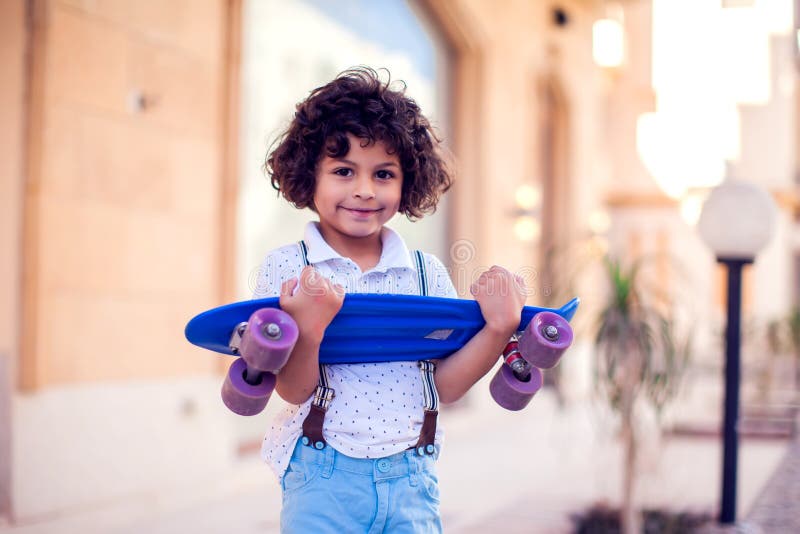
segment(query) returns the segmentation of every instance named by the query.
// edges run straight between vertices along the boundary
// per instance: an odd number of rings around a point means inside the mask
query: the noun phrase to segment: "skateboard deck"
[[[485,324],[478,303],[472,300],[410,295],[356,293],[345,295],[343,306],[326,330],[319,352],[320,363],[329,364],[425,360],[444,358],[457,351],[473,337]],[[185,329],[186,339],[197,346],[224,354],[238,356],[229,345],[234,330],[257,310],[264,308],[280,308],[278,297],[236,302],[205,311],[190,320]],[[578,309],[579,299],[575,298],[557,309],[526,306],[522,311],[518,331],[523,331],[535,314],[544,311],[553,312],[569,321]]]

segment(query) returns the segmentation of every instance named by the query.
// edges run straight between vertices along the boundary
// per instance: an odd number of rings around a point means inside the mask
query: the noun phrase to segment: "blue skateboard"
[[[362,363],[426,360],[445,358],[465,345],[485,324],[477,302],[472,300],[387,294],[346,294],[342,307],[326,330],[319,352],[320,364]],[[224,354],[239,356],[231,366],[222,389],[223,403],[239,415],[254,415],[263,410],[275,386],[275,376],[287,361],[298,337],[297,327],[292,318],[280,309],[278,297],[237,302],[208,310],[191,319],[185,330],[186,338],[195,345]],[[541,370],[555,365],[572,340],[572,331],[568,323],[580,304],[577,297],[558,309],[525,306],[522,312],[517,333],[509,342],[503,355],[504,363],[490,384],[491,395],[503,407],[513,410],[522,409],[542,385]]]

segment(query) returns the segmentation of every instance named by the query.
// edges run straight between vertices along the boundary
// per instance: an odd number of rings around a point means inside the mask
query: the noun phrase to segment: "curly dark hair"
[[[365,146],[377,141],[385,143],[390,153],[396,153],[403,171],[403,185],[399,211],[412,220],[435,211],[440,196],[451,187],[453,179],[438,137],[414,100],[405,95],[405,83],[400,90],[390,89],[390,81],[382,82],[375,70],[364,66],[344,71],[328,84],[314,90],[309,97],[297,105],[295,116],[288,128],[277,141],[278,145],[266,158],[266,167],[273,187],[297,208],[309,208],[316,211],[313,202],[316,168],[323,156],[323,151],[332,158],[343,158],[350,149],[347,133],[363,140]]]

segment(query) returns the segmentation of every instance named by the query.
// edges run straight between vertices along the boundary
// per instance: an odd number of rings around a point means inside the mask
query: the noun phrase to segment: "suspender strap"
[[[431,455],[435,453],[435,439],[438,411],[433,411],[425,410],[423,423],[418,442],[414,445],[415,450],[419,456],[423,456],[427,454]]]
[[[434,411],[438,411],[438,394],[435,386],[434,377],[434,373],[436,369],[436,364],[432,361],[419,361],[418,364],[420,371],[423,384],[424,406],[426,410]]]
[[[302,440],[303,444],[319,449],[323,449],[326,444],[323,433],[324,418],[331,401],[335,395],[334,389],[328,387],[327,369],[325,365],[319,364],[319,382],[312,401],[309,414],[305,419],[302,426],[303,433]]]
[[[438,394],[435,387],[434,378],[434,373],[437,365],[432,361],[418,361],[423,384],[424,404],[424,418],[419,438],[414,447],[417,453],[421,456],[427,454],[433,454],[435,451],[435,438],[438,413]]]
[[[313,403],[310,406],[310,410],[303,422],[302,429],[302,444],[322,450],[326,445],[322,432],[326,410]]]
[[[303,423],[303,433],[302,442],[306,445],[319,449],[323,449],[326,444],[323,435],[323,427],[325,415],[331,401],[335,395],[335,391],[329,387],[326,366],[319,364],[319,381],[310,407],[310,411]],[[308,248],[304,241],[298,241],[298,246],[302,262],[304,266],[310,265],[308,258]]]
[[[435,387],[434,376],[436,365],[433,361],[418,361],[423,385],[424,407],[424,416],[423,423],[418,441],[414,447],[419,455],[431,454],[435,453],[435,438],[438,413],[438,394]],[[421,251],[415,249],[414,254],[417,268],[419,292],[421,296],[428,296],[428,282],[424,257]]]
[[[335,394],[333,389],[329,387],[328,383],[327,370],[326,366],[319,364],[319,382],[312,403],[326,410],[328,409],[329,405]]]
[[[419,294],[422,296],[428,296],[428,292],[426,271],[424,257],[422,252],[416,249],[414,252],[416,263],[418,278]]]
[[[308,251],[307,246],[303,240],[298,242],[298,245],[303,265],[306,266],[310,265],[308,258]]]

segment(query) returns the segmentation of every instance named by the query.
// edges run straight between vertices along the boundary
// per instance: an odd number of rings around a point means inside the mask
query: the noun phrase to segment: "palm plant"
[[[788,333],[788,337],[791,349],[795,357],[795,388],[800,392],[800,307],[795,307],[790,313],[787,320]]]
[[[595,344],[598,355],[595,373],[596,382],[614,412],[620,416],[620,431],[624,452],[621,520],[625,534],[639,533],[639,516],[633,503],[637,458],[637,405],[644,401],[660,413],[665,405],[675,396],[690,353],[689,336],[679,339],[671,314],[652,304],[646,298],[657,293],[643,291],[639,262],[626,270],[618,260],[606,257],[604,261],[604,272],[608,288],[608,300],[598,316]]]
[[[794,357],[795,373],[794,380],[795,388],[800,395],[800,307],[794,307],[787,315],[771,321],[767,326],[766,338],[770,353],[774,355],[780,354],[791,353]]]

